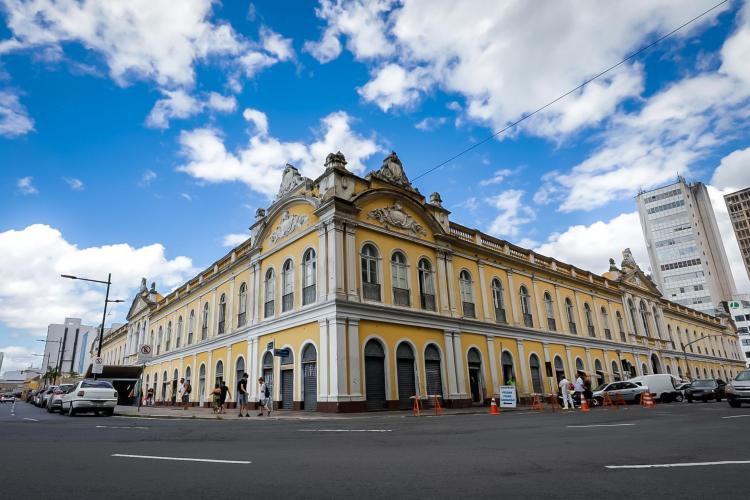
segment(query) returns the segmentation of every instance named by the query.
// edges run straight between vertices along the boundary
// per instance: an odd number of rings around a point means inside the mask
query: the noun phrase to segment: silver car
[[[39,400],[38,406],[42,408],[46,408],[48,403],[54,392],[57,387],[56,385],[49,387],[41,393]]]
[[[626,403],[636,403],[640,402],[641,395],[649,389],[627,381],[615,382],[603,384],[593,391],[592,406],[602,406],[605,392],[608,393],[613,402],[615,401],[618,393]]]
[[[750,403],[750,370],[744,370],[737,375],[725,388],[725,395],[730,406],[735,408],[739,407],[744,403]]]
[[[56,387],[49,398],[46,407],[48,412],[51,413],[55,411],[61,411],[62,405],[62,399],[63,395],[73,388],[73,384],[63,384]]]

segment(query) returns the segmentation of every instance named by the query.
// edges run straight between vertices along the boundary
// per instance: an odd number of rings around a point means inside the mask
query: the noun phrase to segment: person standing
[[[177,390],[177,395],[176,402],[177,400],[177,405],[181,405],[186,406],[185,393],[184,378],[181,378],[178,385]]]
[[[217,413],[219,410],[221,402],[221,386],[219,382],[216,382],[214,388],[212,392],[212,407],[213,413]]]
[[[580,407],[585,387],[582,374],[579,372],[574,385],[575,396]]]
[[[239,417],[243,417],[243,408],[245,411],[245,417],[250,417],[249,413],[247,410],[247,395],[248,397],[247,388],[248,374],[243,372],[242,378],[238,381],[237,386],[237,400],[239,408]]]
[[[184,384],[184,393],[182,397],[183,407],[184,410],[187,410],[189,404],[190,396],[192,388],[190,382],[186,380]]]
[[[226,384],[226,382],[222,380],[221,385],[221,389],[220,394],[221,398],[220,402],[219,413],[221,414],[225,413],[226,403],[229,397],[229,389]]]
[[[269,404],[270,400],[270,390],[268,386],[265,382],[264,376],[258,379],[259,385],[259,410],[258,416],[263,416],[263,411],[264,407],[268,413],[266,414],[270,417],[271,411]]]
[[[570,390],[572,385],[565,375],[559,383],[559,386],[561,395],[563,402],[563,410],[571,410],[575,408],[575,404],[571,395]]]

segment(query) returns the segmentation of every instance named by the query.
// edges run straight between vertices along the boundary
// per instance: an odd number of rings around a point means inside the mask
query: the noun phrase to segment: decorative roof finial
[[[335,153],[329,153],[326,158],[325,165],[326,169],[327,168],[341,169],[346,170],[346,166],[347,162],[344,155],[339,150]]]

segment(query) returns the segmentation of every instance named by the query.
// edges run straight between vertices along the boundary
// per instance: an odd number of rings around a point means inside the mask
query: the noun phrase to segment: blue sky
[[[28,365],[48,324],[72,315],[97,323],[102,291],[56,278],[61,271],[101,278],[112,271],[116,296],[129,300],[143,275],[165,292],[224,254],[229,244],[246,234],[257,206],[267,206],[287,161],[314,178],[326,153],[340,149],[358,174],[377,167],[391,148],[398,153],[412,178],[542,105],[714,5],[718,1],[572,2],[527,3],[404,1],[294,3],[294,9],[275,2],[148,1],[98,2],[0,0],[0,251],[5,257],[0,265],[0,351],[6,351],[5,369]],[[438,190],[455,220],[601,273],[608,261],[629,245],[645,269],[648,265],[632,198],[638,190],[668,183],[678,172],[709,185],[739,289],[750,292],[720,194],[750,185],[750,141],[747,134],[750,99],[750,6],[735,0],[720,6],[666,41],[506,133],[415,182],[424,195]],[[127,307],[119,307],[108,319],[121,322]]]

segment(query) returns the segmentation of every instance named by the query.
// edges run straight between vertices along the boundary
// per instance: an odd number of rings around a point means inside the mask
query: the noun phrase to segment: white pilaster
[[[229,300],[227,306],[227,312],[225,316],[225,330],[227,334],[231,334],[234,329],[234,326],[236,322],[236,316],[234,312],[235,281],[234,276],[230,282]]]
[[[517,362],[517,370],[520,370],[524,388],[524,391],[528,393],[532,392],[529,382],[529,376],[527,368],[528,366],[528,362],[526,358],[523,341],[518,338],[517,343],[518,356],[519,358]],[[516,382],[518,375],[516,372]],[[520,395],[521,391],[517,391]]]
[[[568,370],[566,371],[571,378],[575,378],[576,372],[575,366],[573,362],[571,351],[570,347],[566,346],[565,346],[567,362],[568,366]]]
[[[457,305],[457,301],[461,298],[457,296],[455,288],[455,276],[453,267],[452,256],[447,254],[445,255],[446,266],[446,276],[450,308],[452,316],[459,316]]]
[[[490,397],[493,397],[499,390],[500,381],[499,382],[496,358],[495,354],[494,341],[493,337],[487,335],[487,345],[489,356],[489,361],[491,377],[491,381],[492,385],[490,393]]]
[[[317,293],[319,302],[324,302],[327,296],[328,284],[327,266],[328,262],[328,257],[326,245],[326,224],[322,222],[318,229],[319,242],[317,262],[318,266]]]
[[[590,348],[586,347],[585,349],[587,364],[587,373],[590,375],[594,373],[594,369],[591,355]]]
[[[575,303],[577,312],[578,319],[579,319],[578,323],[580,326],[580,335],[587,337],[589,336],[588,327],[579,294],[574,290]]]
[[[234,369],[234,365],[232,362],[232,348],[231,343],[227,348],[225,367],[224,374],[224,379],[228,388],[229,388],[229,393],[232,397],[229,399],[234,399],[236,402],[236,395],[234,395],[233,379]]]
[[[456,368],[457,382],[457,387],[462,398],[469,398],[466,387],[466,381],[465,368],[466,362],[462,347],[460,332],[454,332],[453,338],[454,356]]]
[[[486,282],[486,278],[485,267],[483,263],[479,262],[478,266],[479,272],[479,281],[480,287],[481,301],[483,308],[483,316],[486,321],[492,321],[492,319],[488,305],[488,298]]]
[[[347,374],[346,365],[348,353],[346,347],[346,322],[345,318],[335,318],[329,324],[329,334],[328,338],[329,354],[329,385],[330,396],[337,399],[347,393]]]
[[[216,291],[215,287],[212,291],[211,296],[210,321],[207,336],[208,339],[212,338],[215,332],[217,331],[216,326],[216,321],[218,321],[217,315],[215,313],[217,306]]]
[[[360,344],[359,337],[359,320],[354,318],[348,318],[347,340],[348,346],[348,355],[349,395],[353,398],[358,398],[362,396],[360,359],[359,348]]]
[[[357,252],[355,238],[355,226],[351,223],[346,223],[345,230],[345,241],[346,263],[345,276],[346,274],[346,289],[348,300],[355,301],[359,301],[359,296],[357,292],[356,282],[356,278],[358,274],[357,257]]]
[[[319,330],[320,334],[319,341],[319,360],[318,383],[320,391],[319,400],[329,401],[330,390],[329,377],[329,369],[328,371],[329,361],[328,320],[324,318],[319,320]]]
[[[437,279],[437,289],[436,291],[439,297],[439,304],[438,311],[444,315],[451,315],[451,303],[449,302],[448,285],[446,274],[446,268],[447,266],[444,252],[438,250],[437,255],[436,269]]]
[[[554,286],[555,299],[558,307],[558,311],[560,324],[558,329],[562,332],[572,333],[568,324],[567,314],[564,308],[564,302],[561,298],[558,285],[556,283]]]
[[[509,269],[507,272],[508,280],[508,295],[511,307],[512,317],[512,324],[518,327],[519,323],[519,315],[517,302],[515,299],[516,296],[512,270]]]
[[[456,399],[459,397],[457,383],[454,348],[453,345],[453,332],[445,330],[444,333],[444,341],[445,353],[447,382],[449,395],[449,399]]]
[[[536,305],[537,313],[537,324],[540,329],[544,330],[548,330],[548,326],[546,320],[546,314],[543,313],[543,303],[544,299],[543,295],[539,294],[538,286],[536,280],[532,278],[532,285],[533,295],[532,299]]]

